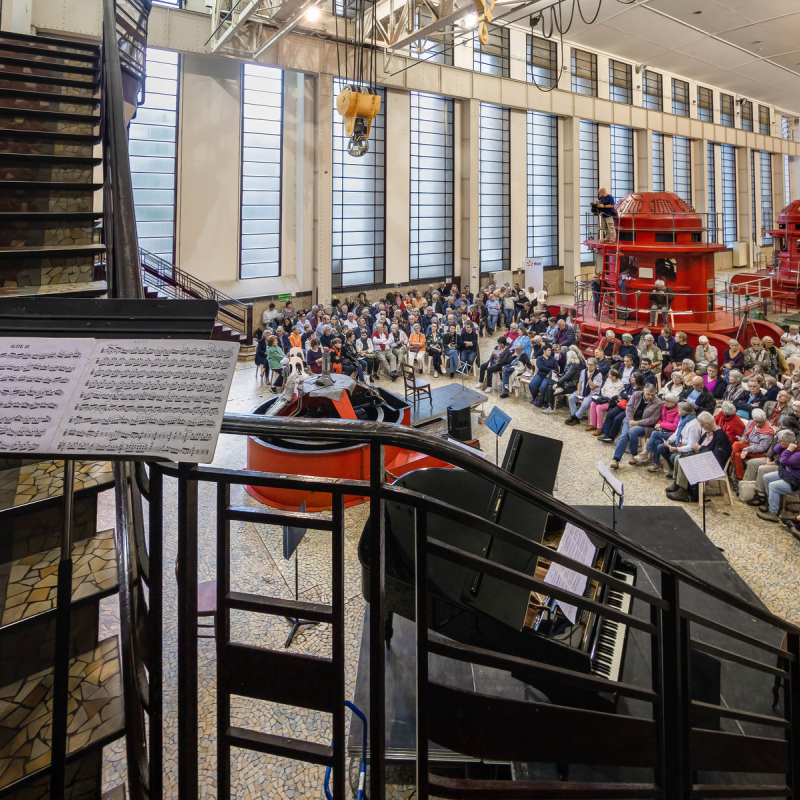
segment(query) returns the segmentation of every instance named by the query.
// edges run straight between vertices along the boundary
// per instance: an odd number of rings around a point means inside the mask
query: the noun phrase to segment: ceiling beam
[[[221,36],[213,42],[211,49],[215,52],[222,47],[240,30],[249,19],[255,15],[262,5],[263,0],[252,0],[238,16],[231,12],[231,23]]]
[[[301,22],[306,11],[312,7],[320,5],[323,0],[285,0],[280,9],[282,14],[284,9],[288,11],[290,16],[282,23],[278,29],[271,33],[266,40],[251,57],[256,60],[270,47],[290,32]]]

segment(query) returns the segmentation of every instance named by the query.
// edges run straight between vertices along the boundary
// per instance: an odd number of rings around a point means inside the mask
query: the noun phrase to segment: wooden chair
[[[417,400],[426,394],[428,399],[432,406],[431,386],[428,381],[417,379],[414,368],[405,363],[402,364],[403,376],[403,381],[405,393],[405,400],[408,401],[411,395],[412,401],[415,405]]]
[[[711,481],[701,482],[697,484],[698,488],[698,498],[701,509],[704,502],[704,488],[706,483],[710,483],[723,484],[720,488],[720,494],[724,496],[723,488],[727,488],[727,491],[730,505],[733,506],[733,495],[728,474],[728,469],[731,462],[730,457],[723,468],[723,478],[715,479]]]
[[[197,615],[198,619],[212,617],[211,625],[198,622],[198,639],[216,639],[217,631],[217,582],[214,580],[197,584]],[[202,633],[200,631],[212,629],[212,634]]]

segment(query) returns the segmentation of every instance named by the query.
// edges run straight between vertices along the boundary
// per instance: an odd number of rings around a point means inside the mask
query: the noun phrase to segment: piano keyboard
[[[618,683],[622,667],[622,662],[627,626],[612,620],[602,619],[591,659],[591,673]],[[630,612],[632,601],[631,596],[616,589],[609,589],[607,596],[607,603],[610,607],[626,613]],[[612,576],[630,585],[634,585],[634,573],[620,570],[613,570]]]

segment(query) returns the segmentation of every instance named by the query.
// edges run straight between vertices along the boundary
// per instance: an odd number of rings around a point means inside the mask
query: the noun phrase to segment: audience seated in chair
[[[768,423],[764,409],[757,408],[752,410],[751,419],[746,425],[744,432],[732,446],[732,459],[737,480],[743,480],[745,468],[744,461],[748,458],[766,453],[772,445],[775,433],[775,429]]]
[[[613,470],[619,468],[621,459],[627,446],[630,452],[629,464],[633,464],[638,452],[640,438],[649,435],[661,421],[662,409],[665,405],[664,401],[657,397],[654,384],[647,383],[642,390],[634,391],[628,402],[625,409],[619,437],[610,466]]]
[[[652,457],[652,463],[648,468],[648,472],[662,473],[662,459],[666,463],[667,477],[672,477],[672,464],[676,456],[691,451],[699,439],[701,430],[696,418],[693,405],[686,401],[680,401],[678,405],[679,417],[677,428],[671,433],[657,430],[653,432],[648,443],[647,448]]]
[[[480,377],[476,388],[485,391],[489,392],[493,391],[492,383],[494,374],[498,373],[502,374],[503,369],[511,360],[513,354],[511,349],[507,345],[506,337],[500,336],[497,340],[497,344],[488,360],[480,365]]]
[[[519,387],[522,374],[527,371],[532,372],[535,368],[531,361],[525,353],[522,344],[516,341],[512,349],[512,356],[509,362],[503,367],[502,377],[503,390],[499,398],[507,398],[511,391]]]
[[[780,501],[783,495],[800,493],[800,453],[796,439],[789,435],[792,431],[786,431],[783,435],[783,441],[779,441],[774,450],[774,455],[778,470],[763,476],[763,484],[767,501],[767,507],[765,511],[760,509],[757,513],[761,519],[771,522],[779,522]]]

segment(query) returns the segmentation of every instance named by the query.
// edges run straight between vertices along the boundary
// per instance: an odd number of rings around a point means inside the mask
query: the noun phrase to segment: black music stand
[[[299,545],[307,532],[307,528],[298,528],[290,526],[283,526],[283,555],[286,560],[290,560],[294,554],[295,570],[295,601],[299,600],[299,574],[298,551]],[[314,626],[319,623],[313,621],[303,620],[299,618],[286,617],[292,626],[284,645],[286,649],[290,647],[294,638],[303,626]],[[305,503],[302,503],[299,509],[300,513],[305,511]]]
[[[604,495],[610,498],[612,510],[612,530],[616,532],[616,513],[617,509],[622,510],[624,505],[624,485],[613,475],[602,461],[598,461],[598,470],[603,480],[603,485],[602,490]]]

